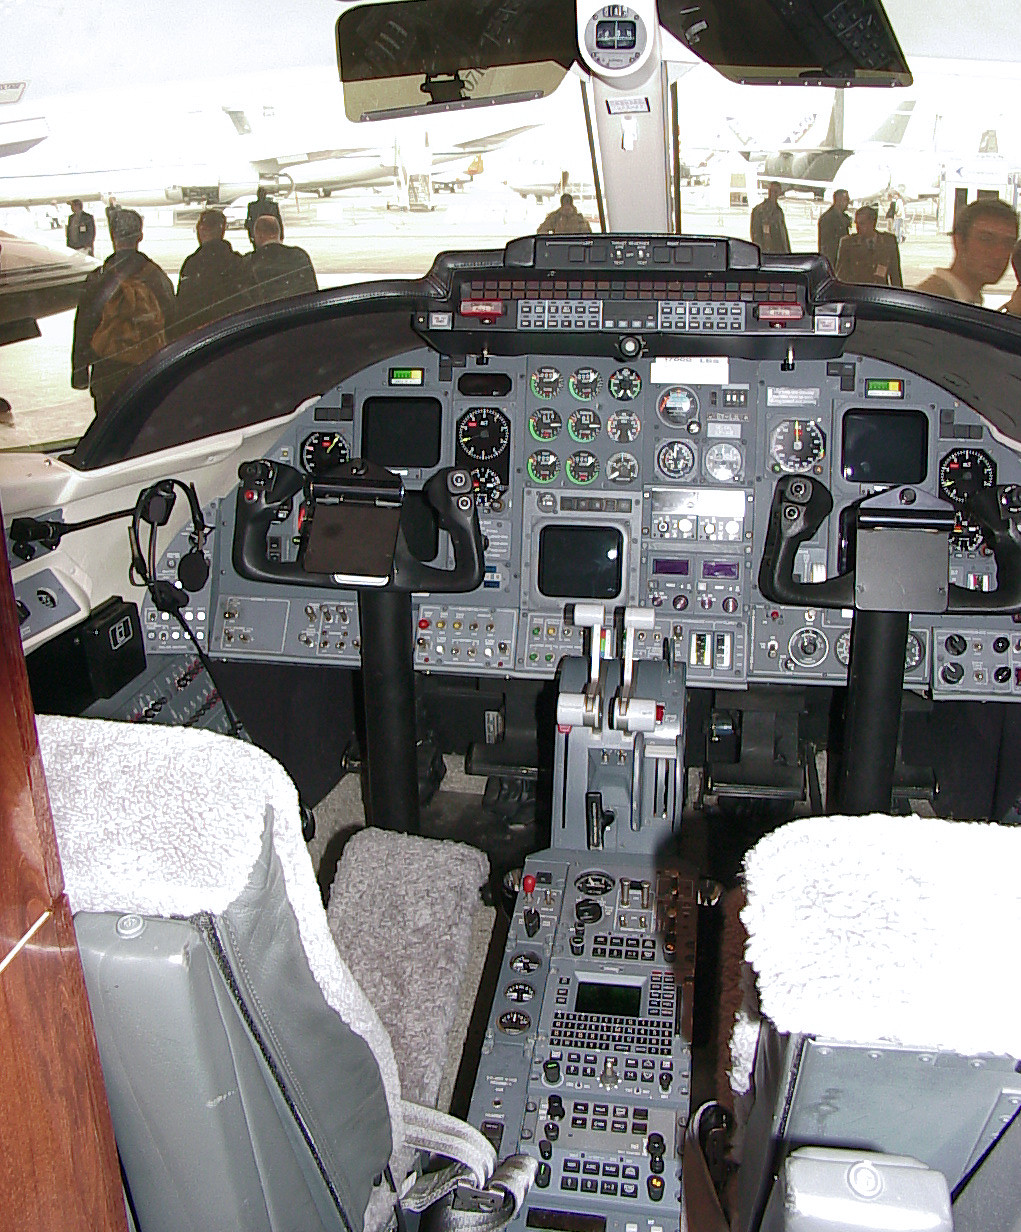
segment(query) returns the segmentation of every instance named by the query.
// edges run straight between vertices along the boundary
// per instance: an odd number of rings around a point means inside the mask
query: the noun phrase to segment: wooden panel
[[[119,1174],[102,1077],[94,1045],[89,1045],[92,1029],[67,901],[63,898],[40,929],[0,976],[0,1177],[4,1228],[61,1231],[127,1228],[119,1186],[108,1183]],[[97,1129],[105,1121],[106,1133]]]
[[[21,644],[5,543],[0,535],[0,963],[9,960],[0,973],[0,1227],[6,1232],[127,1232],[117,1156],[80,961],[62,881]],[[43,925],[17,950],[30,928],[41,919]]]
[[[7,555],[4,549],[0,554],[0,702],[3,712],[0,716],[0,961],[64,889],[52,826],[12,590]]]

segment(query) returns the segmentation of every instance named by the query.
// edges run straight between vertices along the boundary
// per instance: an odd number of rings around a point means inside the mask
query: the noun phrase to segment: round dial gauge
[[[697,414],[699,407],[697,396],[689,389],[682,386],[670,388],[661,393],[657,401],[657,413],[664,422],[673,427],[684,427],[693,416]]]
[[[594,410],[587,408],[582,408],[573,412],[568,420],[568,431],[573,440],[580,443],[586,443],[596,439],[602,427],[600,418]]]
[[[627,452],[621,451],[610,457],[606,464],[606,476],[609,481],[618,484],[628,484],[634,482],[639,476],[639,463],[633,455]]]
[[[489,461],[501,455],[507,448],[510,437],[510,424],[503,412],[495,408],[480,407],[467,410],[459,421],[457,432],[459,446],[469,458],[479,461]]]
[[[598,458],[588,450],[578,450],[566,460],[567,475],[570,481],[579,485],[587,485],[593,483],[599,475],[600,467]]]
[[[705,470],[708,476],[718,482],[732,482],[740,475],[743,459],[740,448],[731,442],[718,442],[707,448],[704,459]]]
[[[905,650],[905,671],[910,671],[920,666],[924,658],[924,648],[920,639],[914,633],[909,633]]]
[[[691,472],[695,465],[695,456],[693,448],[684,441],[675,440],[666,442],[660,447],[657,453],[656,464],[661,473],[669,478],[676,479],[682,478]]]
[[[474,493],[481,508],[488,509],[492,503],[500,498],[506,489],[498,474],[491,467],[480,467],[472,469],[471,473]]]
[[[642,381],[640,375],[632,369],[626,367],[618,369],[608,378],[608,388],[611,395],[618,401],[630,401],[637,397],[642,387]]]
[[[541,441],[549,441],[555,439],[559,434],[562,428],[562,418],[558,411],[549,407],[548,409],[537,409],[530,414],[529,421],[529,433],[535,439]]]
[[[981,489],[994,487],[996,480],[995,463],[984,450],[963,447],[952,450],[941,459],[939,467],[939,482],[941,493],[949,500],[956,503],[963,503]]]
[[[524,981],[515,981],[506,987],[504,991],[504,995],[507,1000],[518,1003],[525,1003],[532,1000],[535,995],[535,990],[533,986]]]
[[[813,420],[789,419],[777,424],[770,436],[769,449],[770,455],[782,471],[794,473],[807,472],[824,458],[826,442],[822,430]]]
[[[339,433],[332,432],[316,431],[305,438],[300,447],[300,458],[303,468],[310,474],[322,473],[347,460],[349,456],[348,444]]]
[[[541,958],[536,952],[527,950],[519,952],[512,957],[509,964],[512,970],[520,974],[529,974],[537,970],[541,965]]]
[[[575,881],[575,888],[583,894],[597,897],[607,894],[615,885],[615,879],[609,874],[600,870],[592,870],[580,874]]]
[[[614,412],[609,418],[607,424],[607,433],[614,441],[624,444],[632,442],[638,437],[641,429],[641,421],[635,412],[628,410]]]
[[[531,374],[530,381],[531,390],[534,396],[543,400],[549,400],[554,398],[560,393],[562,386],[562,376],[557,368],[550,366],[542,366]]]
[[[954,526],[949,535],[949,544],[952,551],[958,554],[977,551],[981,546],[984,536],[982,530],[975,522],[959,513],[955,517]]]
[[[547,449],[536,450],[527,460],[527,470],[530,477],[534,482],[544,484],[552,482],[557,476],[559,469],[559,460],[553,452]]]
[[[523,1011],[522,1010],[507,1011],[498,1017],[498,1027],[504,1032],[510,1034],[519,1034],[528,1030],[531,1025],[531,1020],[528,1014]]]
[[[905,650],[905,671],[911,671],[920,666],[924,659],[924,648],[920,639],[914,633],[909,633]],[[850,630],[845,630],[838,637],[835,643],[834,650],[837,659],[845,667],[849,666],[850,660],[850,654],[851,634]]]
[[[590,367],[581,367],[572,373],[568,382],[571,395],[581,401],[587,401],[597,396],[602,386],[602,378],[599,372]]]

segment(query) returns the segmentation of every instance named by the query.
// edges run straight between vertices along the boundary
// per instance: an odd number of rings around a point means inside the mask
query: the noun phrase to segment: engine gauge
[[[535,397],[547,401],[553,399],[560,393],[562,386],[562,376],[557,368],[550,366],[542,366],[532,373],[530,379],[530,387]]]
[[[535,998],[535,990],[533,986],[524,981],[514,981],[505,988],[504,993],[504,997],[511,1002],[520,1003],[525,1003]]]
[[[951,549],[955,554],[962,554],[977,551],[981,546],[984,537],[982,529],[974,521],[957,512],[955,516],[954,526],[950,533],[948,542]]]
[[[466,411],[458,422],[457,431],[458,444],[466,456],[476,461],[490,461],[501,455],[507,448],[510,437],[510,424],[505,414],[497,408],[477,407]]]
[[[506,489],[499,475],[492,468],[484,466],[472,469],[471,473],[474,493],[481,509],[487,509],[502,496]]]
[[[684,441],[674,440],[666,442],[659,448],[656,458],[656,465],[663,475],[672,479],[679,479],[685,477],[695,468],[695,456],[693,448]]]
[[[548,484],[555,480],[559,471],[559,461],[556,454],[547,449],[540,449],[531,454],[527,461],[527,470],[530,477],[535,483]]]
[[[580,485],[588,485],[594,482],[599,476],[600,466],[598,458],[588,450],[578,450],[568,458],[565,465],[568,478],[573,483]]]
[[[837,638],[834,647],[834,653],[839,662],[845,667],[849,666],[850,660],[850,654],[851,634],[850,630],[844,630]]]
[[[738,478],[741,472],[743,461],[742,453],[739,447],[733,443],[724,441],[715,443],[707,449],[704,458],[704,464],[707,475],[717,482],[732,482]]]
[[[610,457],[606,464],[606,476],[609,481],[620,485],[632,483],[639,477],[639,463],[633,455],[625,451],[621,451]]]
[[[984,450],[965,447],[960,447],[952,450],[941,459],[939,466],[939,483],[941,493],[950,501],[961,505],[982,488],[992,488],[996,481],[996,469],[992,458]]]
[[[304,439],[300,448],[300,458],[303,468],[310,474],[320,474],[347,460],[349,456],[347,443],[341,434],[334,432],[315,431]]]
[[[785,420],[777,425],[770,434],[769,449],[770,456],[781,470],[790,473],[800,473],[809,471],[825,457],[826,441],[821,428],[813,420],[797,419]]]
[[[568,431],[572,439],[579,443],[588,443],[595,439],[600,433],[602,425],[599,415],[593,410],[589,408],[582,408],[573,412],[568,420]]]
[[[591,367],[581,367],[571,374],[568,384],[571,395],[579,401],[588,401],[597,396],[602,386],[602,378],[599,372]]]
[[[629,401],[635,399],[641,391],[642,383],[640,375],[632,369],[626,367],[618,369],[608,378],[608,389],[613,398],[619,401]]]
[[[672,427],[685,427],[693,416],[697,415],[699,407],[698,398],[692,390],[682,386],[676,386],[668,389],[661,393],[657,401],[657,413],[664,422]]]
[[[638,415],[634,412],[629,410],[617,411],[610,415],[607,424],[607,434],[615,441],[622,444],[633,442],[639,435],[641,428],[641,422]]]
[[[531,413],[528,423],[530,435],[535,439],[541,441],[549,441],[555,439],[559,434],[562,428],[562,418],[557,410],[550,408],[545,409],[537,409]]]

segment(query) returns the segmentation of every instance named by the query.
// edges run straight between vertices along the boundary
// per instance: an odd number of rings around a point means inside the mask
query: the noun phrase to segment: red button
[[[248,503],[254,503],[257,499],[257,493],[252,489],[246,489],[244,493],[244,500]]]
[[[430,621],[426,618],[420,618],[418,622],[418,627],[421,629],[426,629],[430,627]]]

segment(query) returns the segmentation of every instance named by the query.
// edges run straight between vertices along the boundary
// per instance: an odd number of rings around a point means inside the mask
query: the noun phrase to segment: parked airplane
[[[760,180],[776,181],[790,188],[812,191],[821,198],[838,186],[846,189],[854,201],[872,200],[894,190],[911,199],[935,195],[938,187],[940,161],[934,149],[907,148],[903,143],[909,125],[915,113],[915,98],[905,98],[865,142],[850,149],[844,139],[844,91],[836,90],[827,130],[821,145],[813,148],[800,144],[765,155],[760,174]]]
[[[338,109],[325,104],[329,83],[304,83],[301,97],[320,120],[310,127],[306,110],[298,121],[286,104],[268,101],[291,90],[287,74],[276,76],[272,86],[258,85],[260,104],[224,105],[213,96],[197,104],[189,97],[181,104],[169,102],[165,95],[144,96],[130,122],[111,122],[111,102],[107,96],[81,97],[70,107],[65,99],[53,104],[49,137],[40,148],[17,150],[0,177],[0,207],[53,205],[78,198],[87,203],[116,197],[120,204],[136,207],[197,204],[224,205],[254,194],[260,185],[280,193],[305,192],[326,196],[339,189],[393,184],[406,157],[402,151],[416,139],[386,123],[361,128],[337,117]],[[468,169],[475,158],[528,130],[529,123],[493,133],[485,130],[493,121],[480,116],[465,135],[461,124],[457,140],[445,140],[438,124],[417,138],[430,149],[430,166],[454,172]],[[170,132],[174,141],[157,140]],[[82,123],[83,108],[90,122]]]

